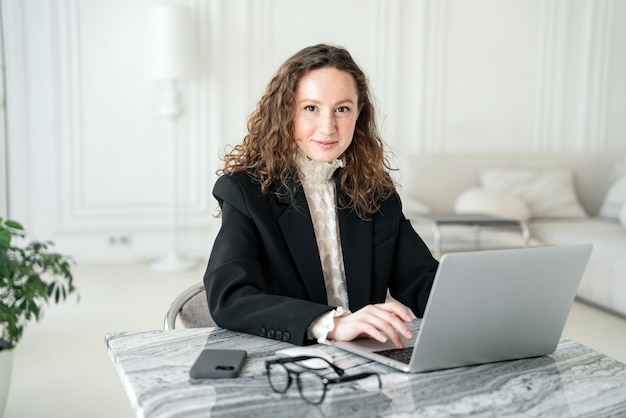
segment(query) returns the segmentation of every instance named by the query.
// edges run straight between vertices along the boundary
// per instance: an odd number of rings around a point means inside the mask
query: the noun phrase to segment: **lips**
[[[339,142],[335,141],[319,141],[313,140],[312,142],[314,143],[321,148],[325,149],[329,149],[331,148]]]

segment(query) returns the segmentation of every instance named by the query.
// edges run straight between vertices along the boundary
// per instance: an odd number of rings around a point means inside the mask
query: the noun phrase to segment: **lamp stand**
[[[176,125],[178,117],[182,114],[182,107],[180,103],[178,88],[175,80],[169,80],[165,87],[162,103],[159,110],[162,116],[168,119],[170,165],[170,242],[168,255],[154,262],[150,265],[151,269],[158,272],[175,272],[188,270],[196,264],[194,261],[184,259],[178,254],[177,245],[177,213],[178,209],[177,198],[177,154],[176,131]]]

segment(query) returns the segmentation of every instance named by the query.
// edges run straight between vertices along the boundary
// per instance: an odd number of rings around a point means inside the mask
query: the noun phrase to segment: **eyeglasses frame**
[[[358,380],[372,376],[376,376],[378,383],[379,391],[382,387],[382,383],[379,374],[374,372],[366,372],[353,375],[344,375],[346,371],[335,365],[326,359],[321,357],[311,356],[297,356],[295,357],[284,357],[265,361],[265,366],[270,386],[275,393],[286,393],[291,385],[293,380],[292,376],[295,376],[298,388],[301,398],[310,404],[317,405],[321,404],[325,398],[328,385],[332,384],[348,382]],[[319,402],[312,402],[302,395],[302,389],[299,377],[304,371],[318,376],[323,384],[323,392]],[[294,370],[285,366],[285,364],[299,362],[311,359],[318,359],[323,361],[329,365],[339,377],[335,378],[330,378],[319,373],[314,369],[300,364],[299,366],[306,370]],[[288,381],[284,391],[279,391],[272,385],[270,375],[270,367],[275,364],[280,364],[287,370],[288,376]]]

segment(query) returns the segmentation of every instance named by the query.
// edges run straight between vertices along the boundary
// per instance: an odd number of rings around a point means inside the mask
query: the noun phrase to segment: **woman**
[[[221,207],[222,225],[215,242],[204,279],[211,316],[222,327],[302,345],[317,341],[351,340],[361,336],[369,336],[383,342],[390,338],[397,347],[402,346],[398,333],[410,339],[411,333],[405,323],[412,319],[410,312],[397,302],[385,302],[387,292],[419,316],[423,314],[438,263],[403,215],[378,131],[366,77],[346,50],[328,45],[317,45],[299,51],[281,66],[249,119],[247,137],[227,155],[213,192]]]

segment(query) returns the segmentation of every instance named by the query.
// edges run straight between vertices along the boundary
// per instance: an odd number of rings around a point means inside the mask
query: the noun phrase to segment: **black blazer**
[[[316,317],[335,308],[327,305],[326,293],[321,264],[311,217],[303,190],[299,188],[294,197],[277,197],[272,190],[263,196],[259,186],[244,172],[219,177],[212,192],[222,208],[222,225],[214,244],[204,279],[210,313],[217,324],[222,327],[302,345],[307,343],[307,328]],[[350,308],[353,312],[369,304],[384,302],[388,289],[394,298],[408,307],[418,316],[422,316],[438,264],[422,240],[402,214],[400,200],[397,194],[382,203],[381,209],[368,220],[360,219],[351,209],[338,209],[338,219]],[[339,198],[342,193],[337,186]]]

